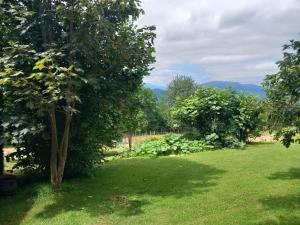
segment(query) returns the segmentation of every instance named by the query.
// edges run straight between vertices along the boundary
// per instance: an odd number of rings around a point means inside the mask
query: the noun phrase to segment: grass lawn
[[[21,187],[16,196],[0,199],[0,224],[6,225],[17,224],[40,225],[104,225],[108,224],[125,225],[162,225],[166,224],[175,225],[191,225],[195,224],[216,225],[272,225],[278,224],[293,225],[300,224],[300,145],[293,145],[290,150],[286,150],[280,144],[274,143],[272,144],[255,144],[248,146],[246,150],[223,150],[211,152],[198,153],[181,156],[174,156],[151,159],[147,158],[123,159],[111,161],[98,170],[94,178],[78,179],[64,182],[62,190],[53,191],[48,183]]]

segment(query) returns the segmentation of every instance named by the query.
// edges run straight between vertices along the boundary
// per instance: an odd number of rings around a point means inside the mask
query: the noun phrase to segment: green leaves
[[[299,133],[300,125],[300,53],[300,41],[296,41],[292,40],[289,44],[285,45],[283,49],[283,59],[277,63],[280,70],[279,72],[275,74],[267,75],[264,84],[266,91],[270,108],[268,117],[270,129],[276,131],[278,137],[282,134],[282,142],[288,148],[293,141],[293,133],[290,127],[296,127]]]
[[[259,100],[255,97],[238,93],[230,89],[222,90],[211,88],[200,87],[196,91],[194,95],[179,103],[172,109],[172,116],[179,126],[183,126],[196,128],[202,138],[209,137],[212,135],[217,137],[220,146],[226,146],[228,143],[227,138],[236,138],[242,141],[246,141],[249,135],[255,135],[259,130],[261,122],[261,117],[259,116],[262,111]]]
[[[142,156],[146,155],[153,156],[164,156],[174,154],[184,154],[194,152],[199,152],[208,150],[212,150],[214,147],[210,145],[209,145],[203,141],[198,140],[194,140],[192,141],[184,138],[177,135],[171,134],[166,134],[162,140],[158,139],[153,139],[145,142],[135,147],[129,152],[125,152],[123,156]]]
[[[50,62],[50,60],[46,58],[45,58],[43,59],[42,59],[36,62],[33,68],[33,70],[37,70],[41,71],[46,68],[47,68],[45,64]]]
[[[81,113],[72,120],[74,127],[71,134],[70,148],[75,150],[69,165],[72,171],[91,168],[93,163],[99,158],[99,146],[109,146],[115,138],[119,136],[121,116],[120,102],[125,99],[141,85],[144,77],[150,73],[150,65],[155,61],[154,54],[155,50],[153,42],[155,35],[153,26],[140,28],[135,25],[135,21],[142,12],[139,0],[109,1],[59,1],[36,1],[34,5],[20,1],[13,1],[13,7],[8,3],[0,9],[1,28],[0,43],[0,72],[4,74],[0,79],[1,91],[3,87],[8,111],[11,115],[21,114],[47,125],[48,124],[47,111],[49,105],[55,105],[56,114],[59,119],[57,126],[59,130],[63,129],[64,124],[60,122],[66,113]],[[20,144],[27,147],[22,161],[26,167],[36,168],[37,163],[44,170],[48,165],[47,161],[39,150],[49,147],[49,128],[43,134],[39,136],[25,135],[28,142]],[[143,121],[143,115],[139,114],[138,119]],[[15,111],[13,104],[17,106]],[[12,119],[6,118],[13,123]],[[14,12],[9,12],[10,8]]]

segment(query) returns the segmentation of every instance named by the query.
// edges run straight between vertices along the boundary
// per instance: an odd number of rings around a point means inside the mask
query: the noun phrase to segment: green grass
[[[15,224],[44,225],[104,225],[108,224],[125,225],[162,225],[166,224],[175,225],[191,225],[195,224],[216,225],[273,225],[277,224],[293,225],[300,224],[300,147],[296,145],[292,146],[290,150],[286,150],[279,144],[255,144],[248,146],[246,150],[224,150],[191,154],[182,156],[174,156],[151,159],[147,158],[123,159],[111,161],[98,170],[94,178],[78,179],[65,182],[62,189],[54,192],[47,183],[19,188],[17,195],[0,200],[0,224],[7,225]]]

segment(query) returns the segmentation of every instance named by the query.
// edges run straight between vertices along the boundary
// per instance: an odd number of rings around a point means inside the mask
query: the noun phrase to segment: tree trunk
[[[0,174],[1,176],[4,172],[4,157],[3,144],[1,140],[0,140],[1,143],[0,144]],[[2,139],[3,131],[2,125],[1,125],[2,123],[2,119],[1,121],[2,116],[1,113],[2,115],[3,105],[3,95],[1,91],[0,93],[0,139],[1,139]]]
[[[67,157],[69,143],[69,139],[70,127],[72,116],[70,112],[68,112],[65,119],[65,124],[63,136],[61,143],[60,152],[59,162],[58,173],[59,183],[61,184],[63,177],[65,166],[66,161]]]
[[[129,150],[133,149],[132,148],[132,133],[128,133],[127,137],[128,135],[128,142]]]
[[[1,143],[0,148],[0,177],[4,172],[4,155],[3,146]]]
[[[66,162],[69,143],[69,139],[70,127],[72,116],[71,112],[67,112],[66,115],[63,134],[62,139],[60,144],[59,146],[58,142],[57,123],[56,118],[55,106],[51,105],[49,110],[51,127],[51,148],[50,167],[51,179],[51,183],[54,188],[59,188],[61,185],[64,173],[65,165]]]
[[[59,187],[60,185],[58,181],[57,165],[58,159],[58,139],[56,118],[55,107],[54,105],[51,105],[49,110],[51,129],[51,144],[50,167],[51,183],[53,187]]]

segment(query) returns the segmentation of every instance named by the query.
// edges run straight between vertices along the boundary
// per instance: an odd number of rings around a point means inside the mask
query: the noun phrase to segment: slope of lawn
[[[300,224],[300,145],[293,145],[289,150],[285,150],[280,144],[255,144],[248,146],[246,150],[224,150],[191,154],[182,156],[174,156],[150,159],[149,158],[122,159],[109,162],[99,169],[93,178],[77,179],[65,182],[62,189],[54,192],[47,183],[21,187],[16,196],[0,199],[0,224],[7,225],[17,224],[40,225],[104,225],[108,224],[125,225],[162,225],[166,224],[175,225],[191,225],[195,224],[216,225],[245,225],[249,224],[258,225],[267,225],[280,224],[293,225]]]

